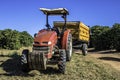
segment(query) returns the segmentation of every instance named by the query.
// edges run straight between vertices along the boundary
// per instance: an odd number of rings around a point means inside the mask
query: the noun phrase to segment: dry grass
[[[85,56],[83,56],[79,54],[73,54],[73,56],[71,62],[67,62],[66,68],[66,72],[67,73],[63,74],[58,73],[57,69],[57,65],[53,67],[47,67],[49,68],[45,71],[41,71],[33,70],[28,73],[23,73],[21,70],[20,61],[20,57],[22,50],[21,48],[20,50],[16,51],[15,50],[11,51],[7,50],[0,50],[2,53],[0,56],[0,80],[8,80],[6,79],[13,80],[120,80],[120,72],[111,67],[110,65],[103,63],[100,61],[94,58],[89,55]],[[29,49],[31,49],[30,47]]]

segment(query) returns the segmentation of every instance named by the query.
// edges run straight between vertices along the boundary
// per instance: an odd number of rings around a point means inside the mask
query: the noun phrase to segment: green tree
[[[33,41],[33,37],[28,33],[25,31],[21,32],[20,31],[20,35],[19,39],[22,46],[28,46],[32,45]]]
[[[11,36],[11,40],[9,41],[11,41],[9,45],[10,47],[10,49],[18,49],[22,46],[20,44],[19,37],[20,35],[18,31],[14,30],[13,32],[12,30]]]
[[[7,49],[18,49],[23,46],[30,46],[32,44],[33,40],[32,36],[28,33],[25,31],[21,32],[14,30],[8,29],[4,29],[6,30],[0,30],[0,48]]]
[[[91,39],[92,42],[91,42],[93,46],[94,46],[96,50],[108,49],[111,47],[109,45],[111,44],[107,41],[109,37],[108,35],[108,31],[111,29],[107,26],[103,26],[95,25],[97,26],[93,26],[91,29],[91,34],[92,32]]]
[[[1,48],[8,49],[19,49],[20,47],[19,36],[19,32],[15,30],[13,31],[10,29],[6,29],[0,32],[1,36],[0,38]]]
[[[114,48],[118,51],[120,51],[120,24],[119,23],[115,23],[112,28],[111,31],[112,35],[111,33],[112,38],[111,38]]]
[[[0,47],[1,49],[3,44],[2,43],[3,34],[2,36],[2,30],[0,30]]]

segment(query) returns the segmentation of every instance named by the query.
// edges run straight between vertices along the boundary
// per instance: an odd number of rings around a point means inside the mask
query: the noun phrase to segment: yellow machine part
[[[90,31],[89,27],[83,24],[82,22],[78,21],[70,21],[66,23],[67,28],[71,30],[72,35],[73,39],[76,39],[80,41],[84,41],[89,42],[90,35],[89,37],[90,33],[88,32]],[[64,22],[59,21],[55,21],[57,22],[54,22],[54,27],[60,27],[60,29],[64,26]]]
[[[88,43],[89,40],[89,36],[90,38],[89,34],[90,36],[89,31],[89,27],[88,27],[81,22],[80,21],[79,28],[79,40],[87,41]]]

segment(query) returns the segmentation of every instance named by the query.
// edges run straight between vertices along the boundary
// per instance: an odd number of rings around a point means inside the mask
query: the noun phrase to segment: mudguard
[[[70,33],[70,30],[66,30],[63,35],[62,42],[61,40],[62,48],[63,49],[67,50],[65,49],[67,49],[67,45],[68,37]]]

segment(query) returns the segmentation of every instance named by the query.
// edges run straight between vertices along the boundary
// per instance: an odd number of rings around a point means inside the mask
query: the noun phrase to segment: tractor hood
[[[43,30],[39,31],[39,32],[34,39],[34,45],[39,46],[46,46],[56,44],[57,40],[57,35],[55,31],[46,30]]]

